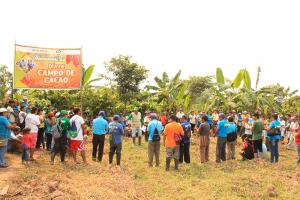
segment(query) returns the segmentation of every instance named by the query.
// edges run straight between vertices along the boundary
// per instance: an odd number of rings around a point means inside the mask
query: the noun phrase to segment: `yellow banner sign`
[[[79,89],[81,86],[81,49],[60,49],[44,48],[16,45],[15,48],[14,79],[14,88],[19,89],[31,88],[38,89]]]

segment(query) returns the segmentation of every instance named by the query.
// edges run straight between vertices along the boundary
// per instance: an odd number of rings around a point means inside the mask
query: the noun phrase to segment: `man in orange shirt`
[[[175,115],[171,115],[170,118],[170,123],[166,125],[164,132],[164,136],[163,139],[164,145],[166,148],[166,171],[169,171],[170,163],[172,158],[174,158],[175,166],[175,170],[178,170],[179,162],[179,158],[180,138],[182,138],[184,134],[184,132],[182,126],[178,123],[176,122],[177,118]]]
[[[168,119],[166,115],[166,112],[162,112],[162,113],[159,117],[159,121],[161,121],[163,126],[166,126]]]

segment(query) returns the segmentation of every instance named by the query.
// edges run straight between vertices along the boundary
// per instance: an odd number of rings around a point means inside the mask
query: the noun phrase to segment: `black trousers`
[[[111,141],[110,144],[109,160],[109,164],[112,164],[113,160],[114,153],[116,152],[117,161],[117,165],[120,165],[121,157],[122,143],[116,144],[113,143],[113,141]]]
[[[226,161],[226,148],[227,138],[218,137],[217,139],[216,152],[216,162]]]
[[[50,133],[46,133],[46,146],[47,150],[51,150],[52,136],[52,134]]]
[[[94,134],[93,137],[93,141],[92,139],[93,146],[92,157],[95,158],[96,158],[97,151],[98,149],[98,161],[102,161],[104,146],[105,138],[105,134],[101,135],[98,135]]]
[[[51,152],[51,161],[54,161],[56,154],[58,154],[59,153],[61,158],[61,162],[64,162],[65,160],[66,148],[67,140],[65,135],[61,136],[63,137],[54,140],[54,146]]]
[[[185,164],[186,163],[190,163],[190,144],[188,143],[181,143],[180,148],[179,162],[182,163],[184,159]]]
[[[44,147],[45,149],[44,136],[44,130],[46,129],[42,128],[39,128],[38,131],[37,139],[36,148],[40,148],[42,144],[43,149]]]

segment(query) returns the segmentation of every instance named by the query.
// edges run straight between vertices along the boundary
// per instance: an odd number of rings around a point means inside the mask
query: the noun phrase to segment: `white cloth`
[[[71,127],[74,120],[75,122],[75,126],[76,124],[78,134],[76,138],[71,138],[71,140],[82,140],[84,139],[83,135],[83,131],[82,126],[84,123],[84,121],[82,117],[78,115],[74,115],[70,120],[70,125]]]
[[[193,114],[189,115],[190,123],[192,124],[196,124],[196,115],[191,115]]]
[[[176,117],[180,119],[184,116],[184,112],[180,112],[180,110],[176,115]]]
[[[23,123],[24,119],[25,121],[26,113],[24,111],[20,111],[19,116],[20,123]]]
[[[30,128],[31,129],[31,133],[37,133],[38,131],[38,127],[40,124],[39,116],[34,114],[29,113],[26,117],[25,122],[25,126],[26,128]]]

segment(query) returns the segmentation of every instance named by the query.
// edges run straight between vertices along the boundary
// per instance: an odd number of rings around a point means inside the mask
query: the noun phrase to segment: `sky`
[[[224,75],[233,80],[239,69],[245,68],[249,70],[252,80],[252,85],[255,85],[257,66],[261,66],[260,86],[278,83],[286,87],[290,86],[293,89],[299,89],[300,46],[299,9],[300,2],[288,0],[283,1],[271,0],[254,0],[250,1],[238,0],[194,0],[179,1],[175,0],[114,0],[104,1],[80,0],[76,1],[58,0],[23,0],[0,1],[0,63],[8,66],[10,71],[13,71],[14,43],[43,47],[62,48],[83,47],[83,62],[86,66],[96,64],[96,73],[105,73],[104,62],[109,61],[112,57],[120,55],[130,55],[134,61],[150,70],[149,77],[149,83],[153,82],[153,77],[161,75],[164,70],[172,77],[178,70],[182,70],[182,77],[187,78],[192,75],[214,75],[217,67],[222,68]]]

